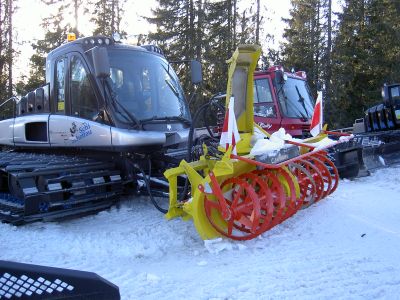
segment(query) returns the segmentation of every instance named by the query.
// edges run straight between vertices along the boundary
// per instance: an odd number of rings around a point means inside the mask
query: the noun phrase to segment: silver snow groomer
[[[0,156],[0,219],[14,224],[54,219],[100,210],[109,207],[125,191],[145,189],[158,191],[158,196],[167,196],[163,190],[166,185],[161,172],[181,158],[191,123],[191,118],[180,83],[174,71],[158,47],[151,45],[141,47],[124,45],[108,37],[99,36],[78,39],[62,45],[49,53],[46,60],[46,85],[36,89],[20,99],[14,97],[2,103],[0,110],[0,143],[3,147]],[[197,62],[192,62],[192,79],[201,81],[201,68]],[[154,202],[162,211],[161,206]]]

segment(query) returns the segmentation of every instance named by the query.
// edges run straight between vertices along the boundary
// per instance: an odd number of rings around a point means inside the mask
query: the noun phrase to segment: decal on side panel
[[[264,129],[270,129],[272,126],[273,125],[268,123],[266,124],[262,122],[258,122],[258,124],[256,125],[258,125]]]
[[[91,135],[92,133],[91,127],[89,123],[85,122],[78,126],[76,123],[77,122],[72,122],[70,129],[70,132],[71,136],[69,138],[70,142],[71,140],[73,144]]]

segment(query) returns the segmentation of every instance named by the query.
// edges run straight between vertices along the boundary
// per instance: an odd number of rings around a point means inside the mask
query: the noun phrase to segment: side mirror
[[[110,76],[110,65],[107,50],[106,48],[97,46],[92,49],[92,55],[95,73],[96,78],[106,78]]]
[[[200,62],[196,60],[192,60],[190,61],[191,75],[191,80],[193,84],[200,84],[202,81],[202,67]]]

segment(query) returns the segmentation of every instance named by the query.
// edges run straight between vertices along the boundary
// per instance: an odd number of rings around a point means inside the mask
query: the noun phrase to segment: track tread
[[[96,211],[110,207],[123,192],[123,184],[120,172],[112,162],[76,156],[11,151],[9,152],[0,152],[0,171],[3,193],[0,193],[0,221],[16,224],[29,223],[35,221],[62,218],[69,216]]]

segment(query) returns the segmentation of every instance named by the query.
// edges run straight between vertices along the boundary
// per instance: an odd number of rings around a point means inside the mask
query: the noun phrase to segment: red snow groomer
[[[295,137],[310,137],[310,124],[313,113],[314,105],[314,100],[307,82],[307,77],[305,71],[289,72],[285,71],[282,66],[273,66],[267,69],[257,70],[254,74],[254,119],[256,123],[269,133],[275,132],[280,128],[284,128],[286,132]]]
[[[228,81],[225,106],[227,110],[224,123],[223,138],[213,145],[202,143],[203,154],[195,161],[182,161],[179,166],[168,170],[164,174],[169,182],[170,205],[166,218],[182,217],[186,219],[192,219],[198,232],[203,239],[210,239],[222,236],[236,240],[246,240],[254,238],[287,219],[300,209],[307,207],[332,193],[337,187],[339,178],[337,170],[324,149],[318,150],[316,143],[326,136],[321,135],[311,140],[294,140],[282,130],[270,135],[253,121],[253,73],[260,54],[260,47],[253,45],[240,45],[229,61]],[[207,115],[207,106],[202,106],[196,114]],[[188,137],[194,137],[193,129]],[[311,106],[307,113],[313,112]]]
[[[305,71],[290,72],[286,71],[282,66],[272,66],[272,67],[255,71],[254,76],[253,92],[254,98],[254,120],[256,124],[260,126],[269,133],[273,133],[280,128],[284,128],[287,133],[294,137],[301,138],[306,138],[311,136],[311,119],[314,114],[314,99],[307,81],[307,76]],[[355,143],[351,142],[346,146],[339,145],[328,150],[338,171],[341,178],[352,178],[357,176],[360,168],[361,154],[361,147]],[[321,108],[321,119],[322,117],[322,106]]]

